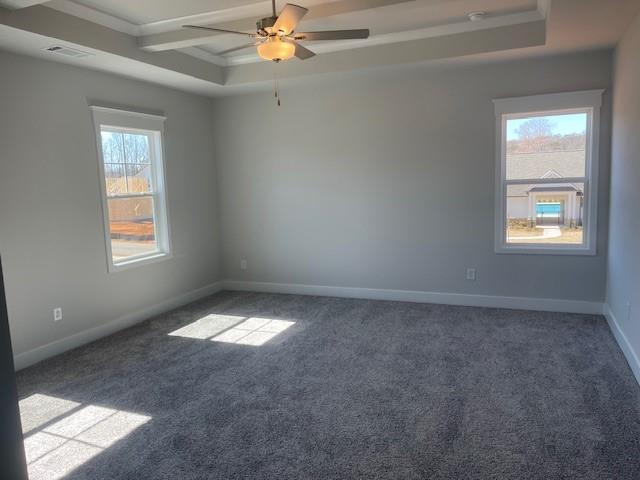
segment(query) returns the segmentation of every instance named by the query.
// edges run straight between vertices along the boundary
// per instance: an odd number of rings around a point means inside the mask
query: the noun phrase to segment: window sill
[[[510,246],[506,245],[502,245],[495,248],[495,254],[509,254],[532,255],[544,255],[567,256],[594,256],[597,254],[596,249],[582,246],[570,247],[564,247],[556,245],[543,246],[517,245]]]
[[[171,259],[172,255],[166,252],[158,252],[153,254],[139,257],[133,257],[125,261],[115,263],[109,262],[109,272],[112,273],[130,269],[131,268],[159,262]]]

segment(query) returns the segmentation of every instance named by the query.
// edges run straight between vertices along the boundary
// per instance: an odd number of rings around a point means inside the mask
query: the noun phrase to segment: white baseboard
[[[15,369],[19,370],[56,355],[91,342],[170,310],[174,309],[223,290],[249,291],[275,293],[326,296],[369,299],[484,307],[591,314],[602,314],[602,303],[589,301],[481,295],[381,289],[259,282],[230,280],[224,280],[167,300],[123,316],[104,324],[19,354],[14,357]],[[616,332],[614,332],[631,365],[630,354],[635,360],[634,372],[640,380],[640,363],[622,333],[618,328],[619,333],[626,343],[626,350]],[[612,326],[612,321],[606,316]]]
[[[206,286],[169,299],[115,319],[98,326],[19,354],[14,357],[15,370],[20,370],[41,361],[109,335],[165,312],[182,306],[218,292],[222,290],[223,286],[222,282],[217,282]]]
[[[606,302],[603,307],[603,313],[617,342],[625,356],[628,363],[638,383],[640,384],[640,359],[634,350],[631,344],[622,330],[609,305]]]
[[[419,291],[379,289],[275,283],[229,280],[223,280],[223,286],[225,290],[230,290],[293,294],[325,296],[398,301],[484,307],[560,312],[587,314],[602,314],[602,303],[576,300],[517,297],[431,292]]]

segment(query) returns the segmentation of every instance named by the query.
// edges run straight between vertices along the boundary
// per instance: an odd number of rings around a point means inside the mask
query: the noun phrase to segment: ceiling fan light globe
[[[281,40],[278,36],[274,36],[257,46],[257,50],[260,57],[266,60],[275,61],[280,61],[287,60],[293,57],[295,53],[295,44]]]

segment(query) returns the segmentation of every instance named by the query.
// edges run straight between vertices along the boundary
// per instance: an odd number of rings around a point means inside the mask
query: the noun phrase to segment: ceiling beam
[[[34,5],[46,3],[47,0],[0,0],[0,6],[13,10],[18,9],[26,8]]]
[[[15,29],[39,35],[99,52],[103,52],[189,76],[219,85],[223,84],[224,76],[223,69],[219,66],[193,57],[180,52],[170,52],[152,53],[141,51],[138,47],[136,37],[114,30],[44,6],[38,5],[19,10],[11,10],[0,7],[0,24]]]
[[[138,37],[138,44],[142,50],[156,52],[196,46],[209,43],[212,38],[221,34],[214,32],[210,32],[182,29],[142,36]],[[413,2],[417,0],[340,0],[313,6],[303,20],[310,20],[383,7],[403,3]],[[256,17],[251,17],[209,26],[249,32],[255,32]],[[265,12],[264,16],[270,16],[270,12]]]
[[[150,52],[159,52],[202,45],[210,42],[212,38],[222,34],[217,32],[208,32],[203,30],[199,30],[182,28],[183,29],[137,37],[138,45],[142,50]],[[218,27],[232,30],[243,31],[250,33],[254,33],[256,29],[255,24],[256,18],[239,20],[222,24],[214,25]]]

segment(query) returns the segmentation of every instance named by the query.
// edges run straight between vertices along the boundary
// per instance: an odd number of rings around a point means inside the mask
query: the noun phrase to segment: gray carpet
[[[32,462],[30,468],[35,478],[99,479],[579,479],[640,479],[640,391],[602,316],[591,316],[316,297],[224,292],[20,372],[18,381]],[[273,324],[276,334],[261,320],[238,333],[235,320],[214,315],[287,320],[296,324]],[[127,412],[93,428],[87,417],[103,418],[115,412]],[[212,313],[216,323],[191,323]]]

